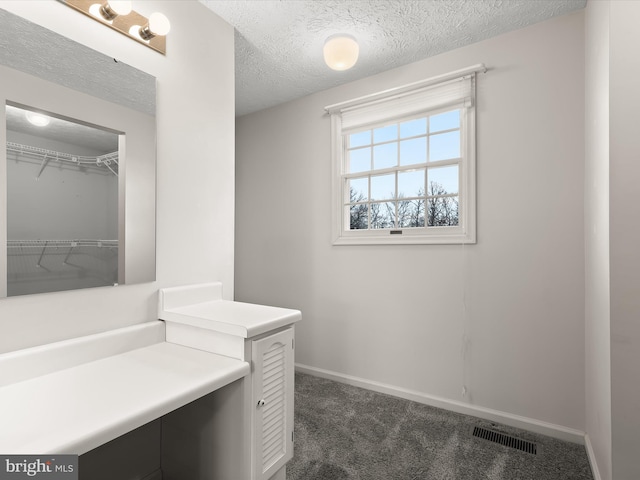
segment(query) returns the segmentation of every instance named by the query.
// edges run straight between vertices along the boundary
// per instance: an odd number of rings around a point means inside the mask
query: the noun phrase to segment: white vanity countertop
[[[244,338],[251,338],[276,329],[293,324],[301,319],[301,312],[297,310],[232,301],[222,299],[222,284],[218,282],[206,283],[160,289],[158,303],[159,319],[169,322],[178,323]]]
[[[0,392],[0,451],[4,454],[82,454],[99,446],[249,374],[251,366],[246,362],[169,343],[162,342],[1,387]]]
[[[218,299],[169,308],[161,308],[159,316],[162,320],[185,324],[245,338],[250,338],[296,322],[301,319],[301,312],[297,310]]]

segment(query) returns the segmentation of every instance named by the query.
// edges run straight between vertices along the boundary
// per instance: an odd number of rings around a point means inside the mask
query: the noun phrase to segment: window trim
[[[407,228],[372,230],[345,230],[343,187],[345,176],[343,172],[343,161],[346,149],[342,124],[342,113],[360,107],[366,108],[388,100],[393,101],[394,97],[402,99],[427,87],[436,86],[448,81],[472,76],[472,97],[475,90],[475,73],[487,71],[485,66],[480,64],[443,75],[382,92],[326,107],[326,111],[331,114],[332,193],[332,239],[334,245],[434,244],[476,244],[476,179],[475,101],[461,109],[461,149],[459,203],[461,225],[454,227]],[[419,113],[430,115],[439,110],[447,109],[446,104],[439,107],[422,109]],[[407,115],[397,119],[401,122]],[[391,116],[387,121],[395,121]]]

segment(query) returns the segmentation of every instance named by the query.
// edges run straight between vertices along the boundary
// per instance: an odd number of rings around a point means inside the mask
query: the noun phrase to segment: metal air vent
[[[475,426],[473,430],[473,436],[496,443],[528,453],[535,455],[537,454],[537,446],[535,443],[528,441],[496,431],[481,427]]]

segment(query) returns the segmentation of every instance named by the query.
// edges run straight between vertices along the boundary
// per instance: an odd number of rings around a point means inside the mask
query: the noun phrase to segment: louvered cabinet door
[[[294,354],[293,347],[294,329],[289,329],[252,342],[252,361],[254,366],[253,385],[255,416],[254,414],[254,447],[253,452],[254,480],[268,480],[293,457],[293,410],[294,388]]]

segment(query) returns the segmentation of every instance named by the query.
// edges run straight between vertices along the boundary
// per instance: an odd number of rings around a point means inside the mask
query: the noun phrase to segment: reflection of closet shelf
[[[82,156],[24,145],[12,142],[7,142],[7,151],[36,158],[41,158],[42,162],[38,178],[47,164],[51,160],[82,166],[91,166],[105,168],[112,172],[116,177],[118,174],[118,152],[114,152],[98,156]]]
[[[17,255],[23,254],[25,249],[40,249],[39,257],[35,266],[40,267],[45,253],[49,253],[51,248],[64,248],[68,249],[62,264],[66,264],[69,258],[74,252],[76,248],[86,247],[118,249],[118,240],[103,240],[79,239],[77,240],[7,240],[7,248],[9,251],[9,255],[17,249],[21,253],[17,253]],[[29,254],[33,250],[27,250]],[[37,254],[39,252],[32,252]]]
[[[118,247],[118,240],[97,240],[85,239],[83,240],[7,240],[7,248],[23,248],[64,247],[68,248],[83,247],[114,248]]]

